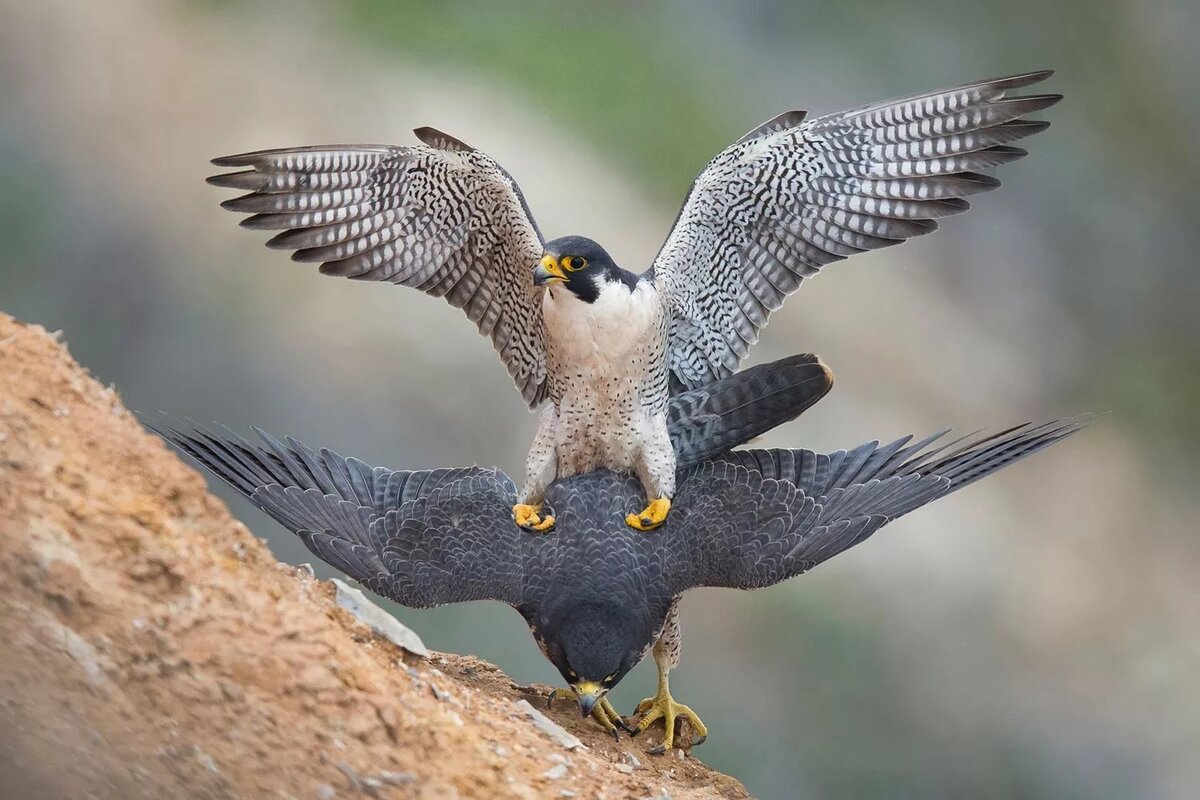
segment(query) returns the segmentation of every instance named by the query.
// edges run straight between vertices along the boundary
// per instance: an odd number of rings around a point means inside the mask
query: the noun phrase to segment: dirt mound
[[[645,739],[616,743],[565,705],[548,714],[585,744],[569,751],[532,725],[519,702],[525,694],[495,667],[470,657],[438,653],[423,661],[377,636],[333,602],[333,587],[279,562],[206,489],[202,479],[141,428],[113,390],[104,388],[75,363],[54,336],[0,314],[0,643],[0,796],[26,798],[295,798],[376,797],[551,798],[746,797],[741,785],[689,758],[648,756]]]

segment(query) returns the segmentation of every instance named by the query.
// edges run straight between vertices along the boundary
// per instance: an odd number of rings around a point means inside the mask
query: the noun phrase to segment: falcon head
[[[579,236],[566,236],[546,243],[543,255],[533,271],[533,281],[535,285],[553,288],[561,286],[570,293],[587,303],[594,303],[607,286],[623,286],[632,291],[637,282],[637,276],[617,266],[606,251],[595,241]]]
[[[539,632],[548,657],[575,693],[583,716],[588,716],[597,702],[637,664],[653,639],[654,633],[638,623],[636,617],[616,605],[587,602],[574,603],[550,619],[548,624]]]

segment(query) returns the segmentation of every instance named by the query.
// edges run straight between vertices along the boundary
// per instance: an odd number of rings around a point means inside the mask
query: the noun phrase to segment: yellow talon
[[[526,504],[515,504],[513,508],[513,516],[517,525],[524,529],[537,532],[544,532],[549,530],[555,525],[555,518],[549,515],[544,518],[540,517],[540,506]]]
[[[619,739],[618,728],[632,734],[632,730],[611,704],[607,697],[601,697],[592,710],[591,716],[615,739]],[[547,699],[547,708],[551,706],[556,699],[576,701],[576,693],[570,688],[558,688],[551,692]]]
[[[667,517],[671,507],[671,500],[665,497],[652,500],[645,509],[638,514],[631,514],[626,517],[627,526],[643,531],[653,530],[663,524]]]
[[[624,720],[611,704],[606,696],[598,702],[593,710],[592,716],[599,722],[614,739],[619,740],[618,727],[629,733],[630,729]]]
[[[651,754],[660,754],[674,748],[675,726],[677,721],[686,720],[691,730],[690,740],[684,747],[689,748],[703,743],[707,737],[707,728],[697,715],[687,706],[676,702],[665,687],[661,686],[655,697],[642,700],[636,708],[635,714],[645,714],[634,728],[634,735],[647,730],[655,721],[662,719],[664,723],[664,737],[661,745],[650,750]]]

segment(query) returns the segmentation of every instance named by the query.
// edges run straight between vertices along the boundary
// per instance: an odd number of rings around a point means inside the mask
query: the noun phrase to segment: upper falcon
[[[1049,124],[1024,118],[1061,100],[1059,95],[1013,96],[1015,91],[1048,78],[1045,71],[987,80],[809,120],[803,111],[785,112],[751,131],[716,156],[697,176],[672,229],[650,269],[638,276],[617,266],[599,244],[576,235],[545,242],[514,179],[491,157],[433,128],[416,129],[419,145],[341,145],[269,150],[216,159],[215,164],[240,169],[209,179],[215,185],[250,190],[222,206],[251,214],[243,226],[281,230],[267,245],[292,251],[297,261],[320,262],[323,273],[409,285],[460,307],[493,343],[529,406],[548,400],[527,462],[524,488],[513,511],[519,525],[542,531],[554,523],[538,507],[551,480],[601,467],[637,473],[650,504],[627,522],[644,530],[661,524],[671,506],[676,470],[665,418],[669,394],[699,387],[734,372],[782,300],[827,263],[933,231],[937,219],[967,211],[966,197],[995,188],[999,182],[979,172],[1026,155],[1011,143],[1044,129]]]

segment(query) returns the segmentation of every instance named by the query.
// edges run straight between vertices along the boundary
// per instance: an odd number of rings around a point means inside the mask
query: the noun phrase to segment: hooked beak
[[[545,255],[533,271],[533,282],[535,286],[543,286],[554,283],[566,283],[568,279],[565,273],[553,256]]]
[[[592,712],[596,704],[604,694],[604,690],[597,683],[584,681],[578,684],[573,685],[572,688],[576,695],[580,708],[583,717],[588,717]]]

